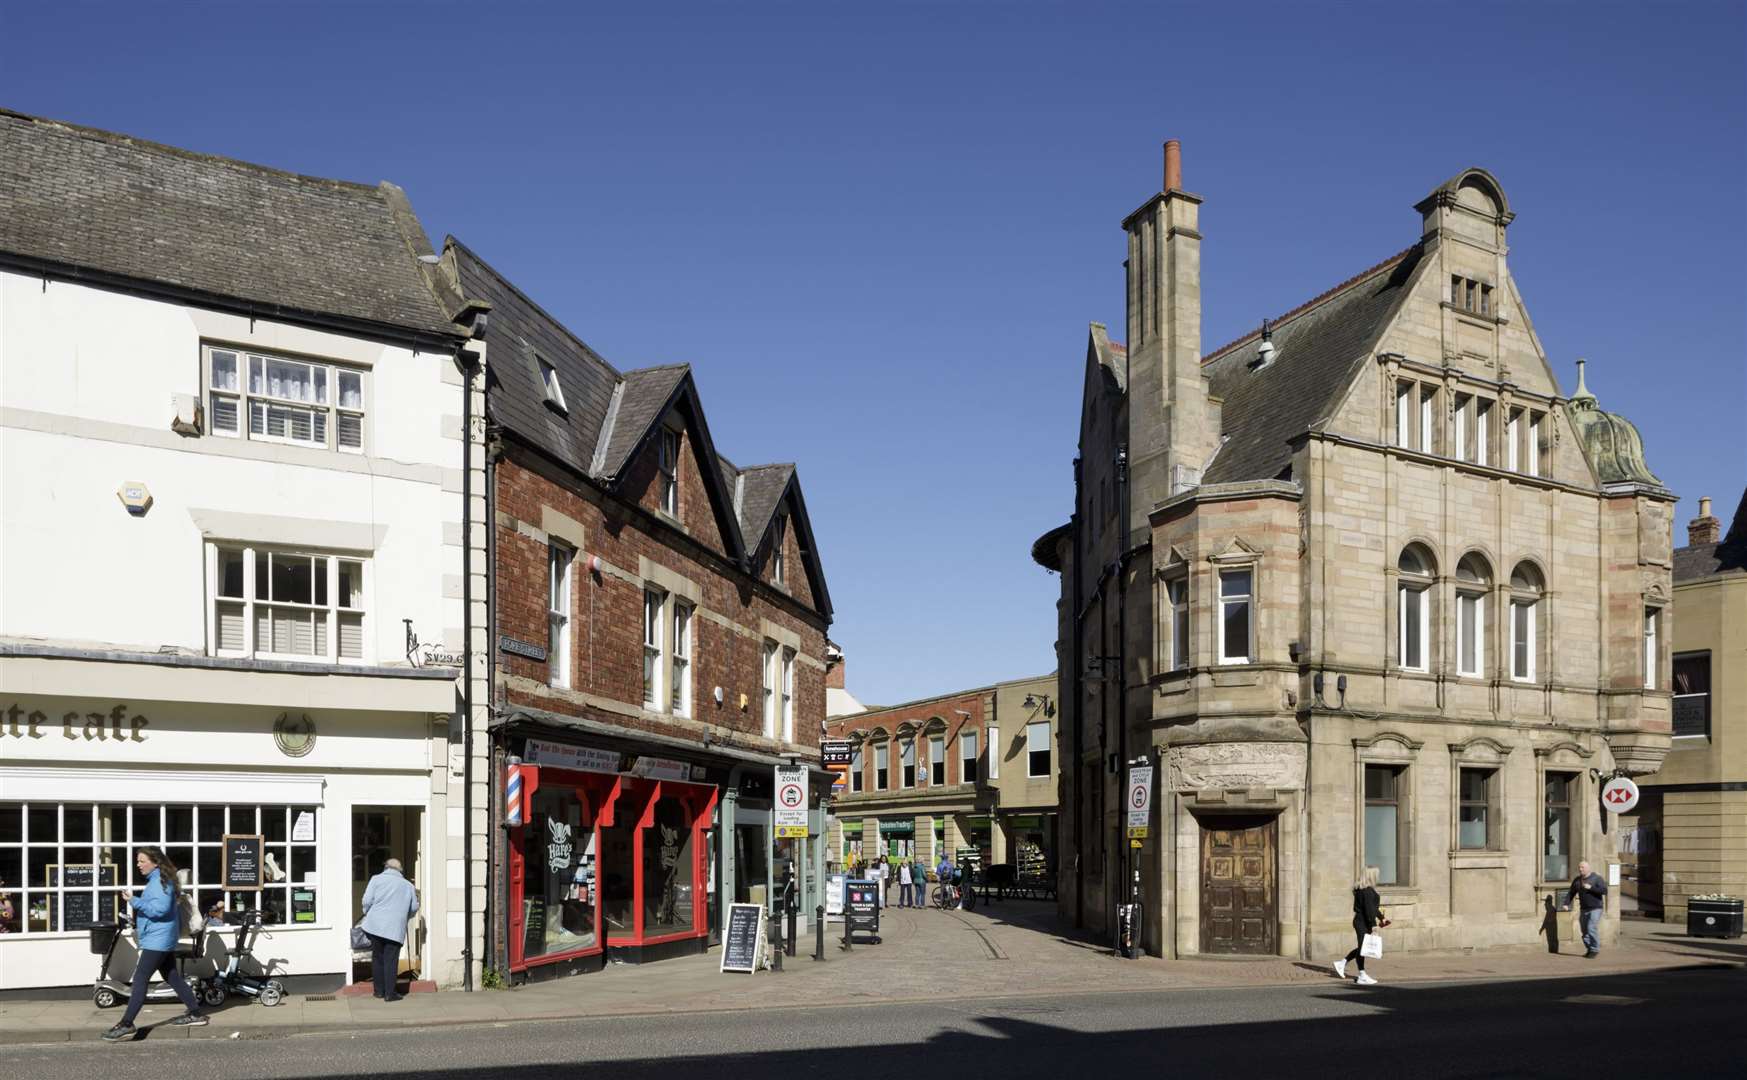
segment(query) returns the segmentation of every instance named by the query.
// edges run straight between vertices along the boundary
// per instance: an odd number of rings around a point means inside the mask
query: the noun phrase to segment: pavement
[[[745,1011],[753,1001],[759,1009],[816,1008],[1133,992],[1201,991],[1294,986],[1340,989],[1328,965],[1279,958],[1117,961],[1105,949],[1057,928],[1053,904],[1008,901],[970,913],[890,908],[883,913],[881,945],[858,945],[846,953],[829,937],[824,961],[812,961],[810,937],[780,973],[720,974],[719,951],[640,965],[610,965],[604,971],[497,991],[412,994],[392,1004],[365,997],[293,995],[276,1008],[237,1000],[211,1012],[212,1024],[201,1028],[151,1027],[147,1039],[257,1039],[278,1036],[578,1019]],[[1538,947],[1388,956],[1370,966],[1385,987],[1463,981],[1614,979],[1671,969],[1712,967],[1738,977],[1747,966],[1747,943],[1687,938],[1678,927],[1627,919],[1617,944],[1592,961],[1571,950],[1555,956]],[[98,1010],[87,1000],[28,1000],[0,1003],[0,1045],[90,1041],[119,1018],[119,1010]],[[148,1006],[138,1023],[143,1029],[180,1013],[178,1005]]]

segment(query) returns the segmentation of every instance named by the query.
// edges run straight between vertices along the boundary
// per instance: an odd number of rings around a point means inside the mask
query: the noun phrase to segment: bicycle
[[[948,884],[938,884],[932,892],[932,902],[934,907],[940,910],[948,910],[961,907],[966,911],[974,909],[976,902],[976,895],[974,890],[967,882],[962,885]]]

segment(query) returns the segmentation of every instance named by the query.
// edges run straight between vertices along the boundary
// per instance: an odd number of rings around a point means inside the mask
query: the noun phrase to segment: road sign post
[[[808,834],[808,769],[804,766],[777,766],[775,770],[775,795],[774,824],[777,838],[805,838]]]

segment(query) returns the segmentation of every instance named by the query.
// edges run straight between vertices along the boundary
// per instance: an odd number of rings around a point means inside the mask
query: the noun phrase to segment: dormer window
[[[658,452],[658,466],[660,474],[660,506],[663,512],[674,517],[678,516],[678,493],[677,472],[679,457],[679,433],[671,428],[663,427],[660,432]]]
[[[1453,275],[1451,279],[1451,304],[1459,309],[1481,315],[1490,316],[1493,312],[1492,286],[1485,283],[1458,275]]]
[[[535,356],[542,381],[546,403],[560,412],[566,412],[566,407],[558,374],[553,365],[541,357]]]

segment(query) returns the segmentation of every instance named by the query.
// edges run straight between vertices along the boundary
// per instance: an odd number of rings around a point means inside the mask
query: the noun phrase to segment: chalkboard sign
[[[260,834],[250,835],[227,834],[223,838],[223,890],[251,890],[260,888],[262,883],[263,838]]]
[[[52,894],[48,897],[50,926],[58,930],[75,931],[84,930],[87,924],[97,921],[97,901],[91,892],[74,890],[88,890],[94,886],[112,887],[117,884],[115,864],[52,864],[48,865],[49,885],[65,885],[69,891],[65,893],[64,910],[59,899]]]
[[[723,938],[720,968],[722,972],[732,971],[753,973],[757,970],[760,950],[764,935],[765,908],[760,904],[737,904],[730,904],[726,931]]]
[[[524,956],[530,957],[543,954],[546,949],[545,940],[547,916],[545,898],[540,895],[524,898],[524,941],[523,950]]]

